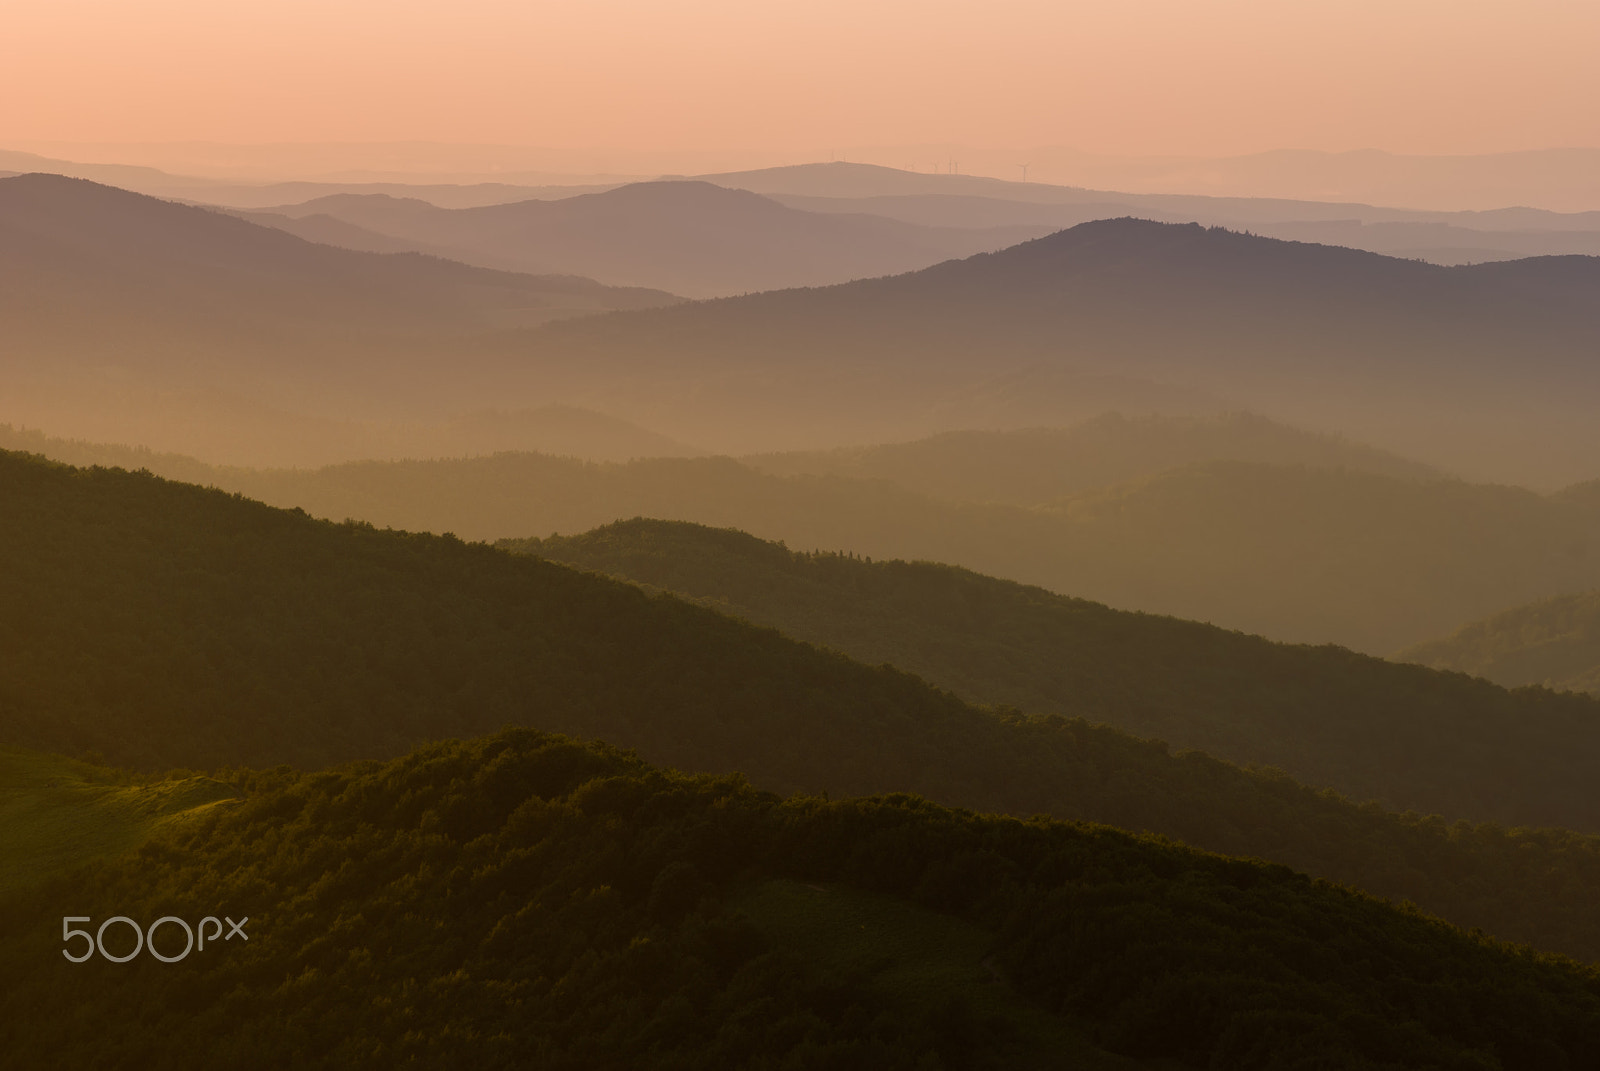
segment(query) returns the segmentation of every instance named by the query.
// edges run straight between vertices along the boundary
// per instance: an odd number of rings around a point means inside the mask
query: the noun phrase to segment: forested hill
[[[1013,1068],[1142,1066],[1255,1069],[1303,1067],[1547,1070],[1600,1064],[1600,976],[1594,968],[1518,950],[1267,864],[1212,856],[1099,827],[977,816],[902,796],[851,801],[781,800],[733,779],[694,779],[659,771],[609,749],[518,730],[473,743],[433,745],[397,761],[312,774],[234,774],[248,801],[122,858],[5,902],[0,917],[0,1043],[14,1068],[139,1066],[260,1068],[421,1066],[583,1068]],[[187,953],[177,924],[151,937],[168,961],[63,963],[57,923],[66,900],[92,924],[118,914],[138,921],[248,915],[248,939]],[[112,954],[125,955],[130,936],[113,928],[102,937]]]
[[[115,761],[149,764],[291,761],[306,765],[396,752],[424,738],[489,730],[509,721],[547,725],[640,745],[653,758],[691,768],[746,769],[775,787],[867,791],[906,787],[890,774],[922,769],[920,757],[879,738],[894,758],[835,767],[811,733],[796,751],[778,749],[772,731],[854,708],[872,711],[851,733],[889,732],[890,725],[962,725],[962,706],[905,678],[829,658],[672,601],[446,539],[333,526],[197,488],[115,471],[72,470],[5,454],[6,511],[0,520],[7,560],[33,562],[29,571],[7,573],[6,619],[11,741],[54,750],[99,750]],[[951,570],[793,557],[775,548],[757,548],[717,535],[711,547],[677,546],[687,529],[644,530],[678,532],[656,555],[703,573],[695,583],[666,579],[690,595],[722,594],[703,580],[749,553],[762,570],[838,571],[865,586],[908,575],[931,603],[910,614],[889,600],[866,633],[892,636],[890,617],[944,622],[934,634],[856,652],[927,676],[978,700],[1101,720],[1248,761],[1276,763],[1313,783],[1445,816],[1600,830],[1600,800],[1589,782],[1600,753],[1600,704],[1585,698],[1516,692],[1330,649],[1286,648],[1200,626],[1106,611]],[[992,618],[1012,632],[1027,671],[962,669],[971,658],[919,653],[916,644],[950,645],[952,635],[994,650]],[[769,618],[804,637],[848,647],[847,636],[782,611]],[[639,711],[696,713],[707,749]],[[732,738],[743,734],[774,748],[771,767],[753,769]],[[833,623],[862,610],[824,584]],[[999,601],[983,618],[947,592],[971,586],[974,606]],[[962,803],[1008,810],[999,797],[975,795]],[[751,725],[745,706],[758,707],[771,722]]]
[[[0,453],[0,556],[21,564],[0,574],[0,741],[149,767],[291,762],[304,766],[397,754],[426,740],[522,725],[600,738],[686,770],[746,774],[762,788],[854,794],[904,790],[975,810],[1089,819],[1167,834],[1210,849],[1273,859],[1386,896],[1410,899],[1460,924],[1600,960],[1600,924],[1590,909],[1600,893],[1600,840],[1552,830],[1506,832],[1505,826],[1541,825],[1600,830],[1600,807],[1586,787],[1594,746],[1579,717],[1593,704],[1516,707],[1522,722],[1487,775],[1474,768],[1407,788],[1425,811],[1504,824],[1476,826],[1391,814],[1258,773],[1075,720],[980,711],[894,668],[871,668],[673,598],[549,563],[459,541],[322,522],[215,492],[114,470],[77,470]],[[1535,743],[1547,769],[1525,777],[1521,764]],[[1437,745],[1471,755],[1450,736]]]
[[[1509,687],[1537,685],[1560,690],[1581,691],[1600,695],[1600,590],[1559,597],[1504,611],[1463,627],[1450,636],[1414,646],[1396,655],[1397,659],[1477,675]]]
[[[734,531],[637,519],[607,526],[578,537],[504,542],[505,547],[663,588],[871,663],[888,662],[977,702],[1090,719],[1241,762],[1276,766],[1311,784],[1334,786],[1346,794],[1449,815],[1481,815],[1498,792],[1542,794],[1561,782],[1564,818],[1548,810],[1540,821],[1596,828],[1578,814],[1600,814],[1588,762],[1570,764],[1575,751],[1600,758],[1600,701],[1533,690],[1511,692],[1467,677],[1396,664],[1333,647],[1290,646],[1189,621],[1127,612],[939,564],[865,560],[837,553],[802,553]]]
[[[536,454],[507,454],[431,461],[357,462],[310,470],[201,469],[169,457],[140,460],[167,475],[209,483],[279,506],[303,508],[317,516],[486,539],[575,534],[621,519],[642,516],[733,527],[796,547],[850,550],[875,557],[937,560],[1129,609],[1171,614],[1295,642],[1337,643],[1383,656],[1505,607],[1600,584],[1600,498],[1444,480],[1420,481],[1364,471],[1213,460],[1075,496],[1039,508],[940,501],[883,480],[827,476],[774,476],[727,458],[652,458],[624,464],[597,464]]]

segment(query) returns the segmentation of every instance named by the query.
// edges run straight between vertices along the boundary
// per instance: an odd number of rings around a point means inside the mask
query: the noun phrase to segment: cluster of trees
[[[911,790],[941,803],[992,812],[1092,820],[1157,832],[1217,851],[1267,858],[1396,899],[1408,898],[1457,923],[1584,958],[1600,959],[1600,928],[1591,907],[1600,890],[1600,841],[1574,833],[1461,822],[1463,810],[1398,815],[1294,783],[1073,718],[978,710],[892,667],[871,668],[679,600],[542,561],[450,540],[320,522],[214,492],[116,471],[75,469],[0,455],[0,553],[29,567],[0,573],[0,707],[0,741],[152,768],[291,763],[307,768],[400,754],[423,741],[523,725],[607,740],[677,769],[744,774],[766,789],[842,795]],[[1582,765],[1586,736],[1559,737],[1539,777],[1520,777],[1513,762],[1480,771],[1501,822],[1537,807],[1566,806],[1553,824],[1586,825],[1587,780],[1562,781],[1565,765]],[[1284,688],[1291,710],[1356,656],[1327,653],[1332,668],[1300,681],[1301,651],[1285,662],[1223,664],[1212,702],[1245,705],[1251,689]],[[1155,671],[1185,648],[1158,644],[1152,634],[1111,632],[1097,651],[1125,672],[1123,687],[1191,687]],[[1419,727],[1416,737],[1457,748],[1473,713],[1455,679],[1413,668],[1396,673],[1445,689],[1435,706],[1456,711],[1455,727]],[[1532,735],[1541,706],[1481,685],[1486,723],[1500,710]],[[864,587],[909,569],[817,558]],[[1350,702],[1401,715],[1409,708],[1374,684]],[[1219,643],[1258,643],[1200,628],[1197,662],[1216,661]],[[1000,628],[977,590],[967,606],[975,628]],[[1127,617],[1184,634],[1182,623]],[[940,617],[913,602],[904,616]],[[1092,619],[1105,610],[1071,603]]]
[[[434,744],[387,764],[371,762],[317,773],[234,771],[230,779],[246,800],[150,842],[137,853],[7,899],[0,914],[0,1044],[14,1067],[162,1066],[757,1067],[930,1068],[1044,1066],[1031,1040],[957,1002],[933,1007],[874,984],[869,972],[835,973],[738,909],[741,893],[775,877],[870,891],[957,916],[993,935],[987,961],[1018,1001],[1082,1022],[1106,1051],[1200,1068],[1581,1068],[1600,1062],[1600,971],[1496,943],[1277,866],[1210,855],[1102,827],[976,815],[904,795],[845,801],[776,797],[734,779],[660,772],[627,753],[522,729],[472,742]],[[59,955],[62,904],[89,918],[249,915],[250,941],[212,946],[182,962],[68,963]]]

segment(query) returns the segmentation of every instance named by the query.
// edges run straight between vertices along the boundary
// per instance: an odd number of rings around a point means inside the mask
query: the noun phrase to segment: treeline
[[[1273,859],[1392,898],[1408,898],[1453,921],[1584,958],[1600,959],[1593,902],[1600,893],[1596,840],[1573,834],[1454,823],[1461,817],[1596,829],[1584,733],[1555,734],[1536,777],[1509,762],[1480,772],[1481,811],[1427,808],[1450,822],[1356,807],[1347,800],[1078,720],[980,711],[896,668],[870,668],[682,601],[543,561],[447,539],[325,523],[201,489],[110,470],[74,470],[11,455],[0,456],[0,553],[27,566],[0,575],[0,742],[101,757],[141,768],[289,763],[307,767],[400,754],[423,741],[523,725],[605,739],[682,770],[746,774],[763,789],[857,795],[901,791],[987,812],[1088,819],[1164,833],[1215,850]],[[1534,744],[1541,707],[1483,685]],[[1237,694],[1288,678],[1281,668],[1241,664]],[[1466,722],[1460,717],[1438,747],[1458,746]],[[1407,679],[1450,682],[1440,675],[1412,668]],[[1357,693],[1353,709],[1382,693]],[[1445,729],[1420,725],[1417,739]]]
[[[1600,1063],[1600,973],[1504,945],[1272,865],[1205,854],[1100,827],[973,815],[902,795],[863,800],[779,799],[734,778],[695,778],[653,769],[628,755],[526,730],[474,742],[432,745],[402,759],[310,774],[234,772],[247,803],[5,904],[0,919],[0,1038],[11,1067],[367,1067],[960,1068],[1051,1066],[1038,1040],[958,998],[927,1005],[914,992],[875,984],[871,972],[839,973],[738,909],[742,893],[775,877],[869,891],[963,918],[993,935],[987,962],[1015,1000],[1082,1024],[1105,1051],[1187,1067],[1494,1068],[1548,1071]],[[249,915],[249,942],[217,943],[174,964],[141,955],[125,964],[63,961],[58,927],[63,903],[91,919]],[[171,924],[158,947],[169,958],[182,952],[182,935]]]

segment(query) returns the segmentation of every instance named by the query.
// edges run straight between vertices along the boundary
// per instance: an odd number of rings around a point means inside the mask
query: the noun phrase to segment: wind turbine
[[[1027,172],[1032,162],[1015,165],[1021,169],[1022,175],[1021,182],[1026,183],[1027,181]]]

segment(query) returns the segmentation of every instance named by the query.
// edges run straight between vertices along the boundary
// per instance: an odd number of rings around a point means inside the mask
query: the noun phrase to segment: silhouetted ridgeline
[[[379,420],[561,403],[600,410],[709,449],[742,453],[914,438],[942,428],[1055,426],[1104,411],[1202,413],[1244,409],[1344,433],[1464,475],[1549,487],[1593,476],[1600,383],[1588,358],[1600,344],[1600,258],[1558,256],[1455,269],[1192,226],[1112,219],[904,275],[654,309],[672,299],[657,291],[620,291],[579,279],[496,272],[419,255],[359,253],[311,243],[228,216],[56,176],[0,178],[0,312],[7,324],[15,406],[5,419],[195,453],[201,446],[152,441],[145,430],[205,443],[245,401],[304,417],[356,413]],[[130,430],[133,413],[185,404]]]
[[[609,749],[518,730],[477,742],[432,745],[400,760],[314,774],[236,774],[248,802],[122,859],[5,903],[0,935],[0,1038],[15,1067],[158,1066],[288,1067],[512,1066],[979,1068],[1120,1065],[1106,1051],[1188,1067],[1486,1068],[1535,1071],[1600,1063],[1600,978],[1593,969],[1496,944],[1274,866],[1201,854],[1099,827],[977,816],[902,796],[854,801],[780,800],[742,783],[663,773]],[[56,923],[64,897],[89,918],[249,914],[249,943],[213,944],[189,962],[62,963]],[[164,955],[177,955],[182,937],[169,924]]]
[[[164,470],[320,516],[483,539],[578,533],[620,519],[645,516],[736,528],[803,548],[844,548],[869,556],[946,562],[1124,608],[1177,615],[1291,641],[1336,643],[1383,655],[1509,605],[1600,584],[1600,501],[1452,481],[1421,482],[1357,471],[1225,462],[1189,466],[1035,508],[936,501],[885,481],[829,476],[777,477],[724,458],[652,459],[604,466],[526,453],[489,457],[433,461],[357,462],[315,470],[217,471],[203,478],[187,465]]]
[[[1419,810],[1600,829],[1571,809],[1512,819],[1489,801],[1508,781],[1545,782],[1563,764],[1558,756],[1579,739],[1584,749],[1600,746],[1600,702],[1534,690],[1509,691],[1458,675],[1425,671],[1331,647],[1288,646],[1194,622],[1130,613],[942,565],[802,553],[737,532],[678,523],[634,519],[575,537],[503,542],[511,549],[642,582],[871,663],[892,663],[973,701],[1099,721],[1241,762],[1277,766],[1306,782]],[[1573,766],[1562,798],[1600,802],[1581,766]]]
[[[915,437],[903,431],[917,420],[945,427],[1014,427],[1067,422],[1076,392],[1051,378],[1062,373],[1117,376],[1133,386],[1202,389],[1212,403],[1344,433],[1472,477],[1550,486],[1594,476],[1591,460],[1600,441],[1591,416],[1600,398],[1600,380],[1587,356],[1600,348],[1600,257],[1551,257],[1447,268],[1336,247],[1287,242],[1217,229],[1122,219],[1093,222],[1002,250],[902,275],[813,290],[793,290],[552,324],[530,339],[529,360],[546,382],[577,383],[572,368],[631,419],[718,448],[754,453],[750,440],[810,437],[815,446]],[[1171,411],[1174,400],[1145,391],[1145,403],[1098,407]],[[993,396],[1009,375],[1025,382],[1003,400]]]
[[[683,180],[634,183],[610,190],[568,197],[449,209],[415,199],[372,194],[338,194],[249,215],[252,220],[333,244],[362,243],[358,248],[409,248],[491,268],[524,272],[576,274],[614,285],[651,287],[696,298],[805,286],[817,286],[914,270],[948,259],[999,249],[1056,229],[1043,224],[978,228],[921,225],[867,214],[814,213],[791,208],[751,192]]]
[[[0,179],[0,319],[6,331],[7,410],[1,420],[76,429],[76,435],[165,443],[165,448],[234,456],[259,444],[231,428],[243,414],[274,408],[280,434],[299,431],[291,417],[397,417],[400,411],[430,413],[450,399],[458,411],[532,405],[484,382],[485,364],[468,359],[487,338],[564,316],[661,304],[678,300],[660,291],[612,288],[573,276],[533,276],[478,268],[417,254],[376,255],[315,244],[211,210],[166,202],[93,183],[49,174]],[[271,442],[246,456],[282,456]]]
[[[1600,845],[1594,837],[1400,817],[1192,753],[1184,754],[1079,720],[981,712],[894,668],[872,669],[669,597],[651,597],[627,585],[455,540],[328,524],[210,491],[119,472],[75,470],[0,454],[0,554],[29,568],[4,572],[0,596],[0,742],[74,753],[94,752],[145,768],[290,761],[305,766],[397,754],[424,741],[520,724],[602,738],[687,770],[745,773],[761,787],[837,794],[908,791],[975,810],[1083,818],[1163,832],[1213,849],[1277,859],[1394,898],[1409,898],[1461,924],[1599,959],[1600,938],[1591,905],[1600,892]],[[1420,764],[1411,797],[1449,816],[1600,829],[1588,777],[1595,748],[1591,700],[1542,702],[1482,686],[1472,734],[1415,716],[1385,740],[1457,759]],[[1253,688],[1305,688],[1280,678],[1306,669],[1270,656],[1231,667],[1281,675],[1236,682],[1242,702]],[[1130,645],[1159,642],[1137,631],[1100,640],[1134,674],[1146,664]],[[1452,679],[1414,668],[1396,671],[1420,700]],[[1374,684],[1350,701],[1391,703]],[[1138,681],[1126,680],[1129,707],[1139,706]],[[972,602],[976,620],[990,618],[981,597]],[[1207,638],[1216,631],[1169,622]]]

